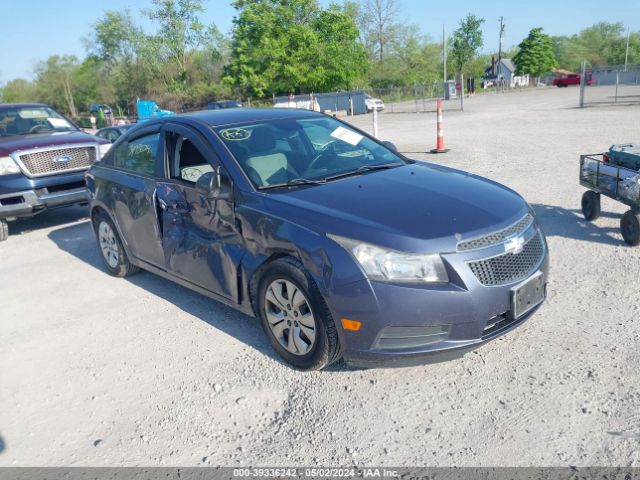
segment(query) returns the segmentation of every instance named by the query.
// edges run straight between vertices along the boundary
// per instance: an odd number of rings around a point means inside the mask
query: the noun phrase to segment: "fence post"
[[[579,107],[582,108],[584,107],[584,97],[586,81],[586,62],[584,59],[582,62],[581,69],[580,86],[580,90]]]
[[[615,98],[614,103],[617,103],[618,95],[619,76],[619,70],[616,70],[616,81],[615,94]]]
[[[378,111],[376,106],[374,104],[373,113],[373,135],[377,140],[378,138]]]
[[[461,93],[460,97],[461,111],[464,111],[464,97],[465,93],[464,80],[464,76],[461,72],[460,77],[460,82],[461,88],[460,93]]]

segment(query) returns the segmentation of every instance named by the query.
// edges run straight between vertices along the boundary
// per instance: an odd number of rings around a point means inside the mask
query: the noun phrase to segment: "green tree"
[[[79,65],[77,57],[70,55],[54,55],[49,57],[46,61],[40,62],[36,67],[35,76],[37,88],[37,95],[40,100],[62,110],[74,118],[78,117],[74,96],[76,88],[74,76]]]
[[[20,78],[9,81],[0,91],[0,102],[12,103],[31,102],[36,98],[36,88],[33,83],[21,78]]]
[[[542,28],[533,28],[529,33],[528,37],[523,40],[519,45],[519,52],[512,58],[518,74],[529,74],[534,77],[539,77],[550,72],[558,65],[553,50],[553,45],[550,37],[544,32]]]
[[[314,92],[350,88],[356,78],[361,78],[367,67],[366,53],[358,40],[358,31],[352,18],[335,6],[328,9],[321,9],[315,0],[237,0],[233,5],[238,11],[234,24],[230,61],[225,70],[225,81],[244,96],[250,95],[261,97],[271,94],[293,92]]]
[[[475,58],[479,50],[483,45],[483,39],[481,27],[485,20],[469,13],[466,18],[460,21],[459,28],[454,31],[452,37],[450,55],[454,63],[457,73],[463,73],[465,66]]]

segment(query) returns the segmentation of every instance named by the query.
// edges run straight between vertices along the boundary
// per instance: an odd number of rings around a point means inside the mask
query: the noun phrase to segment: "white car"
[[[377,111],[381,111],[385,109],[384,103],[381,99],[373,98],[372,98],[369,94],[365,95],[365,104],[367,111],[368,112],[372,112],[375,108]]]

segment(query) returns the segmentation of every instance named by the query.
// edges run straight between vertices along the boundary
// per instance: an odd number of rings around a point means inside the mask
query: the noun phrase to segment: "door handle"
[[[168,204],[164,201],[160,199],[159,204],[161,209],[169,213],[184,214],[188,214],[191,210],[189,205],[180,203],[176,204]]]

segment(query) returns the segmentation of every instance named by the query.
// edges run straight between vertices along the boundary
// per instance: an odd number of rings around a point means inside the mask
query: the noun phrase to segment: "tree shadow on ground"
[[[558,206],[542,204],[533,204],[532,206],[546,236],[550,237],[555,236],[563,237],[571,239],[611,245],[626,245],[621,238],[619,228],[605,227],[599,226],[597,222],[590,222],[584,219],[581,210],[577,209],[568,209]],[[603,212],[601,216],[607,218],[621,218],[622,215],[608,212]]]
[[[151,273],[144,271],[123,280],[129,282],[173,304],[185,312],[196,317],[210,325],[241,341],[252,348],[284,365],[288,366],[276,353],[271,346],[258,320],[216,301],[173,282]],[[108,275],[97,247],[90,222],[86,221],[78,224],[63,227],[49,233],[49,237],[59,248]],[[347,370],[345,364],[341,361],[326,370],[335,371]]]

